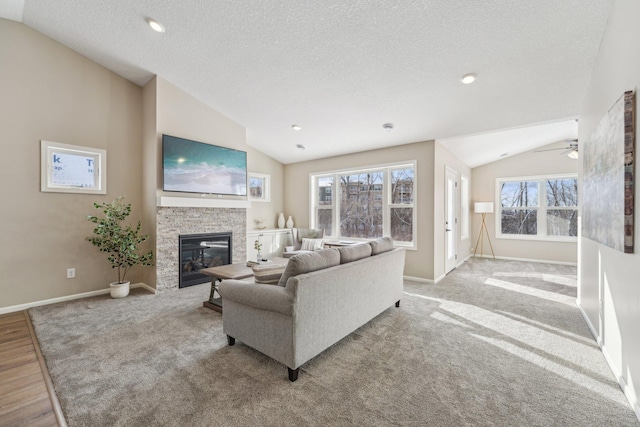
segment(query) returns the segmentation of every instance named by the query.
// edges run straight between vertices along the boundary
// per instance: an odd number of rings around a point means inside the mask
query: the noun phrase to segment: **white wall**
[[[496,179],[501,178],[574,173],[578,172],[578,161],[571,159],[565,155],[560,155],[561,151],[554,151],[540,152],[530,151],[477,167],[472,170],[472,181],[471,186],[472,202],[493,201],[496,208],[499,202],[496,198]],[[577,263],[577,242],[556,242],[529,240],[499,239],[496,236],[496,226],[495,222],[497,209],[486,217],[486,223],[496,256],[500,257],[571,263]],[[476,244],[481,224],[481,214],[471,213],[473,228],[472,245]],[[490,248],[485,240],[484,245],[484,253],[491,256]],[[551,144],[536,150],[542,150],[565,145]]]
[[[640,407],[637,400],[640,395],[640,278],[640,198],[640,181],[638,177],[638,136],[636,136],[635,185],[635,254],[625,254],[585,238],[579,239],[579,285],[578,302],[600,343],[604,354],[640,419]],[[613,4],[607,27],[593,72],[591,81],[580,116],[579,140],[581,144],[588,144],[590,134],[615,101],[627,90],[635,90],[637,99],[640,80],[640,5],[637,0],[616,0]],[[640,116],[636,111],[636,135],[640,129]]]
[[[445,229],[445,171],[447,167],[451,168],[457,172],[458,187],[456,196],[459,200],[460,190],[460,178],[462,174],[471,180],[471,170],[468,166],[440,144],[436,142],[435,147],[434,172],[434,237],[433,241],[434,249],[434,275],[436,279],[442,278],[445,273],[445,240],[446,236]],[[456,250],[458,257],[458,263],[462,262],[469,254],[472,246],[471,237],[461,240],[460,233],[456,236],[457,246]],[[458,229],[460,229],[462,213],[459,205],[456,214],[458,221]],[[469,198],[471,193],[471,184],[469,190]],[[472,229],[470,224],[470,233]]]

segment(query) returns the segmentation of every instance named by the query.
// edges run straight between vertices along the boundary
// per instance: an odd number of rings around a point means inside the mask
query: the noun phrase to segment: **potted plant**
[[[110,284],[112,298],[120,298],[128,295],[130,282],[124,280],[129,269],[137,265],[144,265],[149,266],[153,265],[153,252],[141,253],[138,245],[147,240],[149,236],[140,234],[141,224],[139,220],[135,228],[130,225],[124,225],[123,221],[131,214],[131,204],[123,204],[124,196],[120,196],[110,203],[93,203],[95,209],[102,209],[104,214],[102,218],[88,214],[87,219],[95,225],[94,236],[85,238],[100,250],[109,254],[107,258],[113,268],[118,268],[118,281]]]

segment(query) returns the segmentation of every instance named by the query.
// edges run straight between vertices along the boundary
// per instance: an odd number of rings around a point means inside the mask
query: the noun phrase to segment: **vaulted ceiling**
[[[5,0],[0,9],[0,16],[20,21],[141,86],[157,74],[247,128],[247,144],[285,163],[433,139],[440,140],[453,151],[463,146],[459,137],[571,120],[578,116],[613,0],[460,1],[440,0],[330,0],[316,1],[274,0],[209,0],[153,1],[112,0],[89,3],[85,0]],[[518,144],[539,146],[571,136],[565,130],[532,144],[524,132],[510,144],[517,150]],[[457,154],[471,166],[488,162],[472,156],[469,149],[459,149]],[[488,149],[496,159],[504,150],[491,147],[492,138],[481,138],[485,155]],[[145,19],[154,18],[166,28],[164,34],[151,31]],[[474,72],[478,79],[471,85],[461,84],[460,77]],[[385,122],[395,125],[390,133],[382,129]]]

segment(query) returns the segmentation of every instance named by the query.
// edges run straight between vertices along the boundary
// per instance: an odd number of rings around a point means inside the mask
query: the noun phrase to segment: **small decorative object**
[[[262,245],[260,241],[259,240],[255,240],[254,245],[254,249],[258,250],[257,251],[257,260],[259,263],[262,259],[261,252]]]
[[[278,217],[278,228],[283,229],[285,225],[285,221],[284,214],[282,213],[280,213]]]
[[[260,230],[267,228],[266,227],[266,225],[264,225],[264,220],[260,219],[256,219],[254,220],[256,223],[256,228]]]
[[[95,236],[85,238],[101,251],[109,253],[107,259],[110,263],[112,268],[118,268],[118,281],[110,284],[112,298],[119,298],[127,296],[129,292],[129,282],[125,280],[126,274],[130,268],[136,265],[144,265],[149,266],[153,265],[153,251],[141,255],[138,245],[147,240],[149,236],[140,234],[141,224],[139,220],[135,228],[130,225],[121,224],[131,213],[131,204],[122,204],[123,196],[116,198],[113,202],[101,204],[94,203],[95,209],[102,209],[104,213],[104,219],[90,215],[86,218],[96,225],[93,231]]]
[[[294,224],[293,220],[291,216],[288,216],[288,218],[286,222],[286,227],[289,228],[293,228]]]

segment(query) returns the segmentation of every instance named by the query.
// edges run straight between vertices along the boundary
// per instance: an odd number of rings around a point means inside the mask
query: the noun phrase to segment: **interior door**
[[[445,210],[445,222],[444,226],[445,230],[445,275],[455,268],[457,263],[457,246],[458,224],[456,212],[457,212],[457,190],[458,186],[457,181],[457,171],[446,166],[445,173],[445,198],[444,202]]]

